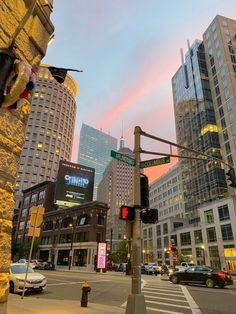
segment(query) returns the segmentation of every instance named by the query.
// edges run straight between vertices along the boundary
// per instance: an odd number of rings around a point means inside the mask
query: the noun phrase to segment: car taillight
[[[223,272],[218,272],[217,275],[223,278],[227,277],[225,276],[227,275]]]

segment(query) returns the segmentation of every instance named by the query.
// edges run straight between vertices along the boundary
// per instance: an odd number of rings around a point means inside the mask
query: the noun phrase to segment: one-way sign
[[[166,156],[168,157],[163,157],[158,159],[154,159],[143,161],[140,162],[140,168],[145,168],[163,164],[171,162],[170,161],[170,156]]]
[[[135,159],[132,158],[126,155],[119,153],[115,151],[111,150],[111,157],[112,157],[121,161],[131,166],[135,166]]]

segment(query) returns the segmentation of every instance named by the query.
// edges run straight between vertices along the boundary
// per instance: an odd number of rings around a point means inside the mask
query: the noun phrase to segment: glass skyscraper
[[[95,168],[95,173],[94,192],[93,199],[96,200],[97,198],[97,188],[99,183],[102,179],[103,173],[111,159],[111,150],[117,150],[117,139],[101,131],[94,128],[83,123],[80,134],[79,152],[78,161],[79,164],[94,168]]]
[[[185,55],[185,61],[182,55],[182,65],[178,70],[172,79],[172,83],[175,115],[177,140],[178,144],[221,159],[221,154],[218,130],[211,93],[206,62],[206,56],[203,43],[202,41],[196,40]],[[183,183],[185,210],[193,220],[198,213],[194,211],[202,204],[220,198],[224,197],[227,192],[227,187],[224,170],[221,163],[213,161],[205,161],[189,159],[180,159],[180,166]],[[193,156],[192,154],[180,149],[179,154],[185,156]]]

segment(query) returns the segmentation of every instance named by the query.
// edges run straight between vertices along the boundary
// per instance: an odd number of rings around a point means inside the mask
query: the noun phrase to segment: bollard
[[[88,293],[90,293],[91,289],[88,283],[85,281],[82,285],[82,292],[81,303],[81,307],[87,307],[88,299]]]

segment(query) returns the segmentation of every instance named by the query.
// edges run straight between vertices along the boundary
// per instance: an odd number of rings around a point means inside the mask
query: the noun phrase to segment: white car
[[[10,284],[9,282],[10,287],[9,289],[11,293],[18,293],[23,291],[25,277],[27,266],[27,264],[23,263],[14,263],[10,265]],[[46,277],[39,273],[34,271],[30,266],[28,269],[28,273],[26,282],[25,291],[30,290],[36,290],[43,291],[46,287],[47,280]]]

